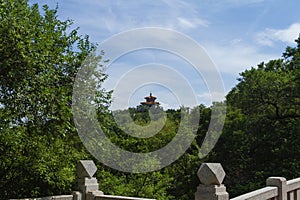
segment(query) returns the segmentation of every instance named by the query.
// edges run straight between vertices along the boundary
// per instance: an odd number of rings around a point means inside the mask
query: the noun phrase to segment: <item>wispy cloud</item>
[[[68,11],[59,12],[59,16],[65,19],[71,16],[79,27],[83,27],[91,36],[91,33],[96,36],[98,30],[98,35],[102,32],[113,34],[133,28],[148,27],[150,26],[155,27],[160,27],[169,28],[181,31],[188,29],[209,25],[208,21],[199,14],[195,8],[194,3],[180,0],[165,0],[149,1],[145,0],[133,1],[101,1],[87,0],[82,2],[74,0],[59,1],[59,5],[62,9]],[[48,2],[52,4],[54,2]]]
[[[88,34],[92,42],[98,43],[100,48],[104,50],[109,60],[113,60],[113,56],[109,57],[113,52],[100,45],[106,40],[118,33],[136,28],[151,27],[160,27],[174,30],[186,34],[198,42],[205,50],[219,70],[225,84],[225,88],[230,89],[235,83],[238,73],[263,61],[279,58],[286,45],[293,44],[300,32],[299,11],[299,0],[288,3],[283,1],[269,0],[160,0],[153,1],[143,0],[132,0],[128,1],[116,0],[103,0],[99,1],[91,0],[80,1],[76,0],[46,0],[42,2],[38,0],[28,0],[32,3],[48,4],[55,9],[57,1],[59,7],[58,12],[59,20],[74,19],[74,27],[80,27],[79,34]],[[171,66],[187,78],[201,101],[205,101],[209,103],[211,95],[203,85],[203,81],[211,72],[201,56],[204,52],[195,51],[190,44],[177,38],[172,34],[158,34],[151,40],[150,35],[144,34],[132,34],[129,39],[116,41],[112,49],[116,51],[121,51],[139,42],[146,42],[147,46],[157,46],[162,43],[166,43],[166,48],[175,45],[181,48],[186,60],[201,60],[201,70],[208,73],[200,79],[193,70],[187,70],[191,65],[184,62],[182,57],[171,56],[161,52],[155,53],[143,53],[128,57],[114,67],[109,75],[115,82],[126,72],[136,66],[153,62]],[[155,92],[164,106],[168,107],[179,104],[175,100],[171,102],[168,98],[169,93],[158,87]],[[141,91],[134,99],[138,99],[133,103],[116,99],[123,105],[139,104],[140,99],[151,90],[151,86]],[[131,82],[137,83],[144,74],[148,73],[146,69],[127,81],[123,82],[124,86],[129,87]],[[179,94],[185,94],[185,90],[179,87],[177,82],[169,80],[170,85],[180,89]],[[162,78],[168,79],[173,77],[168,74]],[[280,9],[280,13],[272,11]],[[115,98],[123,97],[124,93]],[[218,91],[209,91],[213,94]]]
[[[264,31],[257,34],[256,39],[259,44],[267,46],[273,46],[275,42],[280,41],[289,44],[293,44],[295,39],[297,39],[300,33],[300,23],[294,23],[287,28],[285,29],[276,29],[266,28]]]
[[[265,0],[216,0],[212,1],[208,0],[204,0],[200,2],[203,4],[205,4],[205,6],[210,6],[210,8],[214,10],[214,12],[218,11],[222,11],[227,10],[232,8],[236,8],[245,7],[253,5],[258,5],[263,3],[267,1]]]
[[[210,23],[206,20],[198,18],[194,18],[188,19],[182,17],[178,17],[177,19],[179,23],[179,26],[185,29],[186,28],[196,28],[200,26],[202,26],[207,27],[209,24]]]
[[[261,61],[269,61],[267,60],[278,58],[280,55],[265,52],[261,52],[255,45],[243,43],[242,39],[234,39],[224,44],[220,44],[210,43],[205,45],[205,47],[209,53],[211,58],[216,64],[221,73],[235,74],[236,75],[241,72],[248,68],[257,66]]]

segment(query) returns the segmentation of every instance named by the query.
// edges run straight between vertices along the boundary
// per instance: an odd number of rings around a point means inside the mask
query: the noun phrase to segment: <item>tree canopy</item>
[[[225,184],[231,195],[234,196],[264,186],[265,179],[270,176],[282,176],[293,178],[300,177],[300,38],[296,39],[296,47],[287,47],[281,58],[261,63],[241,73],[237,84],[228,94],[225,102],[216,102],[211,106],[200,105],[194,108],[166,109],[166,119],[159,113],[164,109],[160,107],[153,111],[140,107],[110,112],[108,108],[111,100],[111,92],[102,88],[101,84],[107,77],[101,70],[98,74],[99,85],[95,101],[99,121],[105,124],[102,128],[111,141],[122,148],[134,152],[150,152],[158,149],[169,143],[177,133],[182,117],[192,117],[199,110],[200,118],[195,139],[186,152],[172,164],[158,171],[149,173],[131,174],[114,170],[95,160],[85,149],[80,140],[72,118],[72,95],[74,80],[83,60],[97,47],[89,41],[88,36],[80,36],[77,29],[71,31],[72,20],[62,21],[58,19],[57,9],[51,9],[47,6],[29,5],[27,0],[5,0],[0,3],[0,167],[0,199],[34,197],[70,193],[75,188],[75,165],[79,159],[94,159],[97,163],[98,171],[96,175],[99,181],[100,187],[106,194],[134,196],[162,199],[193,199],[199,181],[196,174],[201,162],[221,162],[227,174]],[[208,156],[200,160],[198,154],[211,119],[212,107],[227,104],[227,115],[223,132],[216,146]],[[165,122],[164,126],[153,138],[139,138],[128,135],[126,131],[138,131],[136,125],[144,126],[149,124],[151,118],[153,124],[149,127],[155,129],[159,123]],[[119,114],[118,120],[125,122],[129,119],[125,112],[129,112],[132,120],[121,129],[114,118],[115,113]],[[97,57],[100,67],[106,66],[101,56]]]
[[[288,178],[292,178],[299,177],[300,161],[300,95],[299,91],[300,87],[300,67],[299,62],[300,42],[299,37],[296,41],[297,47],[288,47],[284,53],[282,58],[260,63],[255,69],[254,67],[241,73],[238,84],[229,92],[226,99],[228,107],[228,114],[223,133],[215,150],[215,159],[220,160],[231,178],[227,180],[232,189],[232,194],[239,194],[264,185],[265,179],[269,176],[284,176]],[[226,159],[221,158],[226,153]]]
[[[16,198],[57,194],[72,190],[72,186],[75,177],[74,168],[77,161],[88,156],[79,139],[75,128],[73,124],[71,108],[72,98],[72,90],[74,79],[83,59],[96,47],[88,41],[88,36],[83,37],[78,35],[77,30],[70,30],[71,20],[61,21],[57,18],[57,9],[51,9],[46,5],[41,8],[36,4],[29,6],[26,0],[16,1],[1,1],[0,8],[0,125],[0,188],[1,192],[0,198]]]

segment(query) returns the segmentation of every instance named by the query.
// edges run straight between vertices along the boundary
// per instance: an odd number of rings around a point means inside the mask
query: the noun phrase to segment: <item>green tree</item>
[[[78,36],[77,29],[70,31],[71,20],[61,21],[57,18],[57,9],[50,9],[45,5],[40,13],[38,4],[30,6],[27,0],[14,1],[6,0],[0,2],[0,129],[0,198],[21,198],[66,193],[71,191],[75,176],[74,169],[77,161],[88,157],[77,135],[73,122],[71,108],[73,83],[77,72],[86,56],[96,47],[89,42],[88,37]],[[110,93],[102,92],[98,102],[105,106],[108,102]]]
[[[196,123],[196,126],[199,122],[199,129],[196,139],[184,154],[180,158],[170,165],[156,172],[144,174],[128,174],[111,170],[103,170],[106,174],[104,177],[102,172],[98,175],[99,179],[103,180],[101,187],[110,194],[129,195],[134,196],[138,193],[133,193],[139,190],[139,196],[161,199],[189,199],[193,198],[199,181],[196,173],[202,161],[198,158],[199,148],[207,130],[210,118],[210,108],[206,108],[203,104],[193,109],[183,107],[177,110],[173,109],[166,110],[166,119],[156,118],[149,122],[149,111],[138,106],[137,108],[130,108],[127,110],[120,110],[113,112],[118,115],[118,119],[123,125],[122,131],[116,124],[109,127],[111,131],[107,134],[112,142],[126,150],[137,152],[149,152],[157,150],[168,144],[174,137],[177,134],[179,126],[187,119],[193,119],[194,115],[199,115],[200,110],[201,121]],[[137,138],[126,134],[131,131],[135,133],[145,133],[145,126],[152,131],[156,130],[157,134],[149,138]],[[191,126],[182,127],[187,134],[192,132]],[[161,125],[159,124],[164,124],[163,128],[159,131],[155,129]],[[112,184],[120,181],[127,184]],[[130,116],[133,121],[129,122]],[[173,150],[178,152],[178,149]],[[136,127],[137,125],[141,128]]]
[[[300,41],[298,38],[296,48],[288,47],[283,55],[283,59],[272,60],[266,63],[260,63],[257,67],[246,70],[240,74],[239,83],[231,90],[227,96],[228,110],[227,119],[225,124],[224,131],[215,150],[215,155],[213,159],[222,163],[228,174],[227,184],[233,195],[241,194],[247,191],[256,189],[265,185],[265,179],[270,176],[284,176],[288,178],[299,177],[300,159],[300,95],[299,91],[300,85],[299,77]]]

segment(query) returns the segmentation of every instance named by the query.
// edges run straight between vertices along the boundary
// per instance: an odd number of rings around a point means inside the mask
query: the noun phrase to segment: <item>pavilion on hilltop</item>
[[[145,102],[141,102],[141,105],[145,105],[150,107],[154,105],[160,105],[160,103],[159,102],[155,102],[156,98],[157,99],[154,95],[153,97],[151,92],[150,95],[146,97],[145,98],[146,101]]]

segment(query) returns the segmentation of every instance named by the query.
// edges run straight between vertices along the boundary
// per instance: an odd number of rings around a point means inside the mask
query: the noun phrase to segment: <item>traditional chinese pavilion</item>
[[[151,92],[149,96],[145,97],[146,101],[147,102],[141,102],[142,105],[146,105],[150,107],[154,105],[159,105],[160,103],[159,102],[155,102],[155,101],[157,98],[151,95],[153,94]]]

